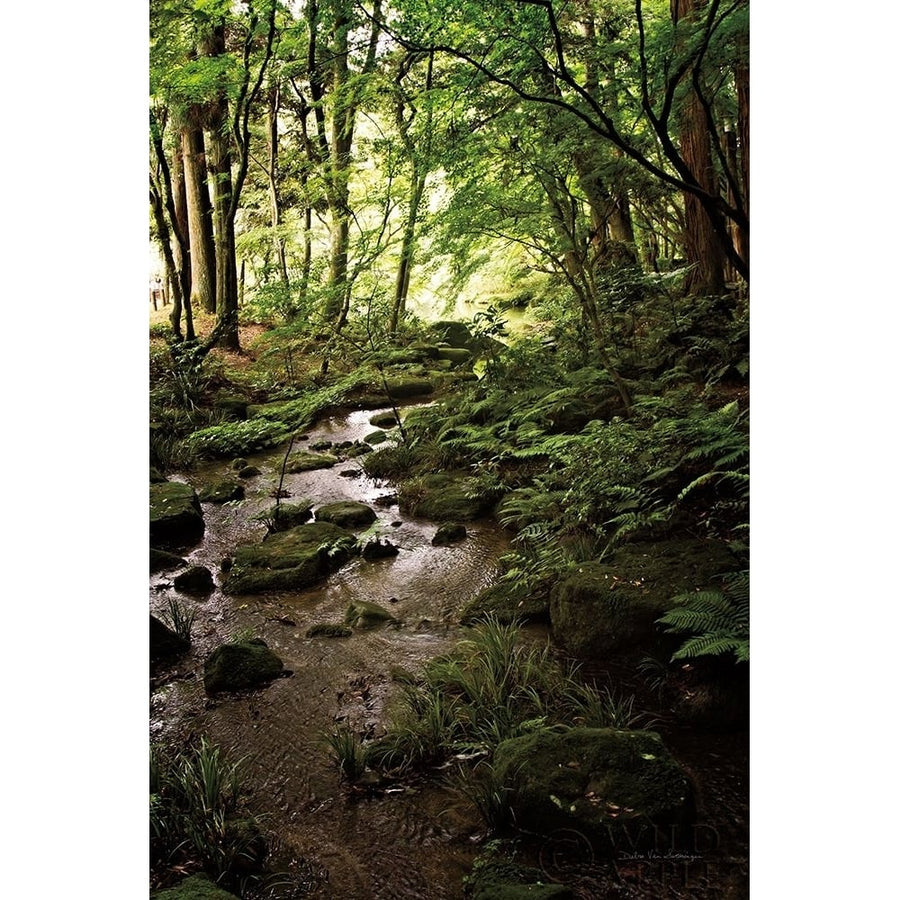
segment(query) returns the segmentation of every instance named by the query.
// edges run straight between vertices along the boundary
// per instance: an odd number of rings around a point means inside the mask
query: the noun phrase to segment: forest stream
[[[462,631],[455,623],[460,606],[496,576],[496,560],[509,544],[498,525],[487,520],[469,524],[467,540],[452,546],[432,547],[435,524],[399,514],[395,500],[387,507],[375,502],[394,493],[365,476],[354,459],[331,468],[285,475],[286,503],[309,497],[317,505],[347,499],[376,505],[381,534],[401,549],[395,558],[370,561],[356,558],[321,585],[306,590],[233,598],[216,589],[199,603],[191,653],[177,666],[182,678],[166,672],[151,696],[151,740],[165,742],[202,733],[236,758],[246,757],[243,767],[255,813],[262,816],[275,859],[288,866],[292,857],[308,857],[312,865],[296,868],[297,880],[323,898],[459,898],[461,881],[477,851],[469,838],[480,828],[474,814],[462,812],[451,795],[430,785],[390,788],[380,796],[348,802],[323,737],[341,720],[364,732],[377,730],[393,687],[391,669],[416,670],[423,662],[452,647]],[[204,504],[205,537],[185,558],[214,572],[238,545],[262,540],[266,527],[252,516],[272,506],[283,455],[269,453],[247,458],[263,472],[247,482],[244,501],[222,505]],[[218,644],[248,630],[261,637],[294,674],[258,691],[209,700],[202,687],[202,661]],[[366,599],[387,606],[403,624],[357,631],[348,639],[304,638],[308,626],[320,621],[341,621],[351,599]],[[376,411],[366,410],[327,420],[309,432],[310,442],[359,440],[373,430],[368,420]],[[150,577],[151,611],[158,613],[175,593],[169,573]],[[190,476],[195,488],[224,476],[230,465],[222,461],[199,466]]]

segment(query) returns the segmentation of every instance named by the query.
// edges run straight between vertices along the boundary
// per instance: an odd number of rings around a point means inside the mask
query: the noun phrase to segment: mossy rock
[[[449,362],[453,368],[472,361],[472,355],[471,351],[462,347],[445,347],[438,350],[438,359]]]
[[[324,637],[329,638],[344,638],[352,636],[353,632],[351,628],[339,623],[317,623],[307,629],[305,636],[309,638]]]
[[[433,546],[445,546],[462,541],[467,537],[467,531],[465,526],[460,523],[448,522],[439,526],[431,542]]]
[[[689,781],[655,732],[580,727],[561,732],[544,730],[502,742],[497,748],[494,758],[494,775],[501,784],[518,827],[546,833],[559,828],[573,828],[589,835],[608,835],[623,827],[630,832],[637,824],[662,826],[688,822],[692,811],[692,797]]]
[[[347,529],[364,528],[377,520],[377,515],[374,509],[365,504],[355,501],[340,501],[324,505],[316,509],[315,518],[317,522],[329,522]]]
[[[474,862],[472,872],[465,880],[467,888],[466,895],[473,900],[573,900],[574,896],[571,890],[566,885],[547,883],[547,877],[541,870],[520,865],[508,860],[479,858]]]
[[[437,521],[469,521],[487,514],[493,506],[493,498],[482,493],[476,479],[450,473],[439,473],[405,481],[401,486],[399,493],[400,510]]]
[[[455,321],[444,320],[433,323],[428,328],[429,334],[433,336],[437,343],[446,343],[452,348],[464,348],[474,352],[479,349],[479,340],[473,336],[465,324]]]
[[[326,468],[332,468],[339,460],[337,457],[329,454],[300,451],[289,456],[285,469],[286,472],[294,474]]]
[[[436,344],[419,341],[409,344],[409,349],[417,353],[420,358],[433,359],[437,359],[439,350]]]
[[[190,645],[188,641],[181,637],[159,619],[151,614],[149,636],[150,662],[154,663],[175,657],[187,651]]]
[[[359,443],[356,443],[345,451],[345,456],[348,458],[355,458],[373,452],[373,447],[363,441]]]
[[[349,605],[345,615],[345,624],[354,627],[365,628],[396,621],[393,615],[386,609],[378,604],[362,600],[355,600]]]
[[[388,411],[375,414],[369,418],[369,423],[377,428],[386,429],[394,428],[398,425],[398,421],[395,415],[392,411]]]
[[[501,581],[482,590],[464,606],[460,614],[460,624],[468,625],[490,617],[495,619],[501,624],[511,624],[515,622],[549,622],[549,585],[532,589],[522,584]]]
[[[310,450],[319,452],[331,450],[334,446],[334,442],[329,440],[320,440],[310,444]]]
[[[187,561],[180,556],[166,551],[150,547],[150,574],[182,567],[187,565]]]
[[[389,395],[396,399],[403,399],[428,395],[434,392],[434,383],[427,378],[407,376],[396,376],[386,380]]]
[[[246,420],[248,416],[248,400],[234,395],[224,394],[219,394],[213,402],[213,408],[224,413],[227,418],[237,421],[242,420]]]
[[[156,893],[151,894],[151,900],[239,900],[236,895],[222,889],[212,882],[206,875],[198,874],[186,878],[178,885]]]
[[[364,439],[365,443],[371,446],[380,444],[386,442],[387,436],[383,430],[377,430],[366,435]]]
[[[258,637],[245,641],[225,644],[214,650],[206,660],[204,666],[204,687],[209,694],[224,691],[237,691],[251,688],[266,684],[280,676],[284,667],[281,659],[269,649],[265,642]]]
[[[238,472],[238,477],[244,479],[261,475],[262,474],[260,469],[255,466],[250,465],[242,467]]]
[[[235,552],[232,565],[224,588],[226,592],[235,595],[277,590],[297,590],[315,584],[348,560],[355,550],[356,544],[352,533],[330,522],[314,522],[270,535],[262,543],[241,547]]]
[[[150,485],[150,543],[161,548],[174,548],[185,547],[195,543],[202,538],[205,527],[199,500],[195,491],[190,485],[180,482],[167,482]]]
[[[149,472],[149,482],[153,484],[165,482],[168,480],[159,470],[159,469],[151,465]]]
[[[590,561],[579,566],[576,571],[553,587],[550,597],[550,618],[555,641],[572,654],[587,658],[598,658],[613,652],[639,649],[645,651],[667,648],[671,643],[654,622],[672,606],[671,598],[678,593],[715,586],[715,576],[735,568],[735,560],[726,547],[718,542],[684,539],[625,545],[604,561]]]
[[[238,457],[233,460],[231,464],[231,468],[236,471],[242,469],[248,465],[249,465],[248,461],[242,457]]]
[[[232,479],[224,479],[201,489],[199,497],[200,501],[218,504],[239,500],[243,500],[245,495],[245,490],[243,485]]]
[[[277,530],[283,531],[308,522],[313,516],[312,510],[313,504],[311,500],[303,500],[295,503],[280,503],[277,507],[273,506],[254,516],[256,520],[266,522],[276,522],[276,508],[277,510]]]
[[[206,566],[191,566],[185,571],[176,576],[172,582],[177,591],[190,594],[202,594],[211,592],[215,587],[212,572]]]

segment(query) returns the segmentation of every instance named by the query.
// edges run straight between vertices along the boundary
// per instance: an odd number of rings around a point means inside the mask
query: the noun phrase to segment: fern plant
[[[692,635],[672,655],[672,661],[708,656],[734,655],[736,662],[749,662],[749,627],[750,623],[749,596],[749,572],[745,570],[726,576],[723,591],[710,590],[677,595],[672,602],[678,604],[657,620],[658,624],[664,625],[668,633]]]

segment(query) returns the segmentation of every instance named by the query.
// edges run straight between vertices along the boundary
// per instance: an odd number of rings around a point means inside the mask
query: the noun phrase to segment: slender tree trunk
[[[277,83],[269,86],[267,97],[267,133],[268,164],[267,175],[269,183],[269,193],[271,222],[274,236],[273,243],[278,262],[280,276],[285,288],[290,288],[290,283],[286,259],[285,240],[277,233],[281,222],[281,212],[277,178],[278,160],[278,129],[279,91]]]
[[[400,320],[405,313],[411,274],[414,258],[416,238],[416,228],[425,185],[425,176],[419,174],[415,160],[413,160],[412,178],[410,204],[402,238],[400,258],[395,286],[394,299],[389,326],[391,333],[396,332]]]
[[[186,190],[186,176],[180,141],[176,141],[173,162],[173,200],[175,211],[175,229],[180,232],[182,239],[175,242],[175,261],[180,277],[180,296],[183,301],[185,321],[185,340],[192,341],[196,339],[194,330],[192,305],[190,297],[191,291],[191,272],[188,209]],[[173,304],[172,317],[180,317],[181,311],[176,311],[175,306],[179,299],[173,291]]]
[[[693,266],[687,282],[688,293],[696,295],[709,295],[723,292],[725,287],[724,268],[724,255],[721,242],[701,201],[692,193],[684,192],[685,225],[683,239],[686,261]],[[718,192],[718,182],[713,165],[709,131],[704,110],[695,90],[691,89],[681,110],[680,123],[680,146],[681,156],[700,186],[711,195]],[[669,0],[673,22],[693,20],[705,5],[707,0]]]
[[[749,65],[742,65],[736,68],[735,79],[738,107],[737,136],[744,206],[748,219],[750,212],[749,202],[750,196],[750,90]],[[749,229],[738,228],[738,236],[737,249],[740,256],[749,266],[750,250]]]
[[[207,182],[207,168],[202,128],[189,126],[182,130],[181,140],[185,171],[185,182],[190,244],[191,284],[190,296],[192,304],[210,313],[216,311],[215,256],[212,209]]]
[[[170,229],[165,215],[164,204],[159,187],[155,185],[151,177],[149,196],[159,243],[163,256],[167,280],[171,286],[173,307],[170,317],[175,340],[181,342],[183,338],[180,327],[180,317],[182,305],[180,281],[173,254]]]

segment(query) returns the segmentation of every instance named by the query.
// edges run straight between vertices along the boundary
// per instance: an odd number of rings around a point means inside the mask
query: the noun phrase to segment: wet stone
[[[281,659],[271,651],[262,639],[253,638],[249,640],[222,645],[212,652],[204,663],[204,687],[208,693],[243,690],[265,684],[280,676],[284,668]]]
[[[173,584],[176,589],[184,593],[195,594],[202,594],[211,592],[214,588],[214,582],[212,574],[206,566],[191,566],[184,572],[174,577]]]
[[[202,489],[199,496],[200,501],[218,504],[244,499],[244,486],[238,482],[231,479],[224,479]]]

